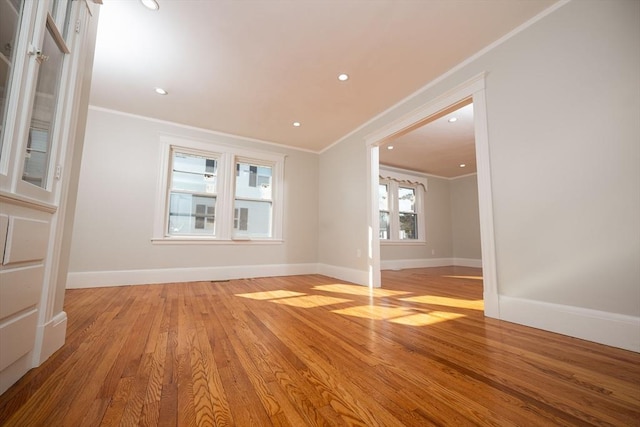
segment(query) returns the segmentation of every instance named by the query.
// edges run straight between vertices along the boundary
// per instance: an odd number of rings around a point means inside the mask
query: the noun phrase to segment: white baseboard
[[[482,268],[482,259],[478,259],[458,258],[453,258],[453,264],[451,264],[455,266],[466,267]]]
[[[444,267],[442,266],[456,266],[473,267],[482,268],[482,259],[450,258],[426,258],[424,259],[412,259],[390,260],[381,260],[381,270],[397,270],[415,268]]]
[[[313,274],[318,273],[318,264],[310,263],[306,264],[252,265],[213,267],[187,268],[151,269],[139,270],[100,271],[84,272],[70,272],[67,277],[67,289],[149,284],[197,281],[214,281],[247,278]]]
[[[500,316],[502,320],[508,321],[599,343],[640,353],[640,317],[629,316],[589,309],[505,296],[500,296]]]
[[[64,345],[66,336],[67,317],[66,312],[62,311],[53,317],[50,321],[43,325],[38,325],[36,342],[36,346],[34,350],[33,363],[33,367],[38,366],[46,360],[56,351]]]
[[[367,286],[369,285],[369,275],[368,271],[353,269],[339,266],[324,264],[318,264],[318,273],[327,276],[357,284]]]

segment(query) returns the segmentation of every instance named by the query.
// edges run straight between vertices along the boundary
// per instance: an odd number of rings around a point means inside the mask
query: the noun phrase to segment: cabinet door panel
[[[35,340],[37,320],[37,310],[34,309],[18,318],[4,324],[0,324],[0,370],[4,369],[8,366],[33,349]]]
[[[49,223],[44,221],[30,219],[17,217],[10,217],[6,251],[3,265],[22,262],[43,260],[46,257],[49,234]]]
[[[39,302],[44,274],[44,266],[36,266],[0,271],[0,321],[6,317],[35,305]]]

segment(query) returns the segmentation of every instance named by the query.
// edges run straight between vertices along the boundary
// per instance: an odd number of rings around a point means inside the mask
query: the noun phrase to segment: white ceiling
[[[380,147],[379,158],[381,164],[403,168],[443,177],[451,178],[476,172],[473,104],[468,104],[452,112],[445,114],[423,126],[408,133],[398,137]],[[390,145],[393,149],[389,150]]]
[[[556,0],[278,0],[158,0],[160,11],[149,11],[136,0],[105,0],[101,9],[90,103],[96,106],[315,151],[320,151],[553,4]],[[389,161],[402,167],[401,150],[395,151]],[[154,87],[164,87],[170,94],[162,97],[154,93]],[[337,74],[345,72],[352,78],[345,82],[338,81]],[[453,132],[433,131],[440,138],[453,137]],[[431,141],[440,151],[445,141]],[[397,145],[412,145],[409,141],[399,141]],[[300,127],[292,127],[294,121],[302,122]]]

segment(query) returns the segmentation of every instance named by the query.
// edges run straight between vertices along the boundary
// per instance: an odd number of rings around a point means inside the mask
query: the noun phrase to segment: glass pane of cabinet
[[[42,188],[46,188],[47,184],[48,167],[50,162],[53,128],[59,90],[64,57],[64,53],[57,44],[48,26],[44,39],[38,74],[36,89],[32,111],[22,179],[27,182]]]
[[[0,0],[0,121],[0,156],[2,152],[2,145],[4,137],[4,131],[7,118],[6,117],[9,89],[10,89],[11,73],[13,67],[15,55],[16,36],[19,28],[20,16],[22,8],[23,0]]]

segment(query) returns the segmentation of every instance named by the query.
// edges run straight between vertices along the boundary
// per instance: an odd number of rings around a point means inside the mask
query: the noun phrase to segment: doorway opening
[[[478,213],[480,228],[481,264],[484,278],[483,283],[484,310],[486,316],[499,318],[499,306],[495,262],[495,241],[494,236],[490,168],[487,127],[487,118],[485,102],[484,75],[480,75],[459,86],[453,90],[426,104],[404,117],[367,137],[369,205],[368,215],[369,235],[369,286],[374,287],[381,287],[380,214],[379,200],[380,182],[380,149],[387,149],[390,143],[420,128],[468,105],[473,105],[473,130],[475,145],[475,163],[477,167]]]

